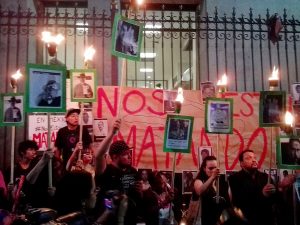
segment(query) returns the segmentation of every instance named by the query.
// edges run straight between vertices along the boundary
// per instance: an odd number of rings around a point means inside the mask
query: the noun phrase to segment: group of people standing
[[[255,154],[251,149],[246,149],[239,154],[239,159],[241,170],[229,176],[227,180],[220,173],[217,160],[215,156],[207,156],[203,161],[201,165],[200,170],[194,182],[194,189],[192,194],[190,206],[187,218],[189,224],[216,225],[217,223],[221,224],[258,225],[293,224],[291,216],[291,212],[287,213],[285,207],[291,204],[284,198],[285,190],[291,188],[295,180],[295,176],[280,183],[277,188],[274,183],[267,174],[258,170],[258,162]]]
[[[66,114],[67,126],[62,128],[58,131],[54,149],[45,151],[39,160],[37,156],[38,145],[33,141],[29,140],[21,142],[18,149],[20,158],[14,169],[14,180],[23,176],[25,180],[22,190],[24,194],[21,200],[17,200],[13,194],[15,190],[11,187],[7,188],[0,176],[0,208],[11,210],[17,206],[47,207],[55,208],[60,216],[77,211],[83,212],[87,219],[85,223],[135,225],[142,222],[147,225],[161,225],[176,224],[173,203],[176,194],[163,173],[154,171],[146,174],[140,174],[131,164],[131,148],[122,140],[113,140],[121,125],[121,120],[116,120],[105,138],[96,149],[92,144],[92,140],[87,130],[83,127],[81,142],[79,138],[80,129],[79,124],[80,109],[69,109]],[[295,180],[286,181],[278,188],[268,179],[268,175],[258,170],[258,164],[254,151],[247,149],[240,153],[239,159],[241,170],[225,179],[225,176],[220,175],[217,158],[213,156],[208,156],[204,158],[197,176],[194,182],[187,223],[192,224],[213,225],[218,223],[229,224],[228,216],[222,217],[224,210],[231,209],[235,212],[235,217],[239,219],[237,224],[262,225],[275,225],[274,205],[283,202],[282,194]],[[53,185],[49,189],[48,176],[48,162],[52,159],[53,165]],[[106,152],[110,156],[111,162],[107,165]]]

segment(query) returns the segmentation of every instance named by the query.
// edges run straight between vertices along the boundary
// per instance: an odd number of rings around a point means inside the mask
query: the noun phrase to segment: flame
[[[218,80],[217,85],[218,86],[226,86],[227,84],[227,75],[225,74],[223,74],[221,78],[221,80]]]
[[[288,125],[292,126],[293,122],[294,122],[294,118],[292,114],[291,113],[287,111],[285,114],[285,124]]]
[[[84,55],[84,60],[85,62],[89,60],[92,60],[96,51],[95,50],[93,47],[94,46],[91,46],[85,50]]]
[[[20,71],[20,69],[18,69],[16,73],[11,76],[14,80],[17,80],[23,76]]]
[[[42,41],[43,41],[48,44],[49,43],[54,43],[58,45],[64,40],[64,36],[62,34],[58,34],[55,36],[52,35],[51,32],[47,31],[43,31],[45,32],[42,32]]]
[[[175,100],[176,101],[181,102],[179,103],[183,103],[184,99],[183,94],[183,90],[180,86],[178,89],[177,96]]]
[[[136,0],[136,2],[138,5],[142,5],[143,4],[143,0]]]
[[[274,65],[271,77],[269,77],[269,80],[279,80],[278,72],[278,68],[277,70],[275,66]]]

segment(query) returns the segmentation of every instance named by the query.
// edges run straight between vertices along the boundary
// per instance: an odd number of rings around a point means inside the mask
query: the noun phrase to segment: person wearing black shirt
[[[78,145],[84,149],[90,148],[89,149],[93,150],[92,145],[92,140],[87,129],[83,126],[82,139],[82,143],[79,143],[79,135],[80,131],[79,122],[79,118],[80,110],[71,108],[67,112],[65,117],[66,119],[67,126],[63,127],[64,128],[59,129],[55,143],[56,157],[62,157],[63,163],[65,167],[68,161],[68,160],[72,154],[72,152],[75,148],[77,144]]]
[[[255,154],[252,150],[247,149],[241,152],[239,156],[240,165],[242,169],[238,172],[230,176],[229,177],[229,183],[232,203],[234,207],[241,209],[242,213],[251,225],[274,225],[274,216],[272,212],[272,207],[275,202],[277,194],[276,190],[274,185],[268,182],[268,174],[258,171],[258,165]]]
[[[127,145],[125,141],[121,140],[116,141],[110,144],[114,135],[120,127],[121,120],[118,120],[114,123],[113,128],[106,138],[102,142],[100,146],[96,151],[95,155],[96,159],[96,185],[101,188],[99,193],[96,207],[98,211],[103,211],[111,206],[106,204],[105,199],[111,199],[110,193],[113,191],[128,199],[126,213],[124,213],[124,218],[114,217],[116,224],[120,219],[124,219],[124,224],[136,224],[137,221],[138,207],[141,201],[142,185],[141,180],[138,180],[138,173],[136,169],[131,166],[131,148]],[[109,147],[109,155],[112,160],[110,164],[106,165],[103,156]],[[120,206],[118,212],[122,210]],[[118,213],[119,216],[121,213]]]

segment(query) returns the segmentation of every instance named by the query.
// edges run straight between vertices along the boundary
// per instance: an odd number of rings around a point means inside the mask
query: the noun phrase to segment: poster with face
[[[105,138],[107,136],[108,132],[108,123],[107,119],[103,119],[95,118],[93,124],[94,141],[97,142],[101,142],[103,138]]]

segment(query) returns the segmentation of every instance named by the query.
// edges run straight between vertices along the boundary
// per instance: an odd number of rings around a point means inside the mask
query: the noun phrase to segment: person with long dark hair
[[[225,180],[225,176],[220,176],[220,171],[218,167],[216,157],[212,156],[207,156],[203,161],[201,165],[200,170],[195,180],[194,185],[194,189],[192,193],[192,201],[201,201],[201,213],[197,213],[197,215],[192,222],[189,222],[189,224],[193,224],[201,219],[202,225],[215,225],[220,217],[222,211],[229,206],[228,186]],[[217,182],[219,182],[219,195],[217,195]]]

